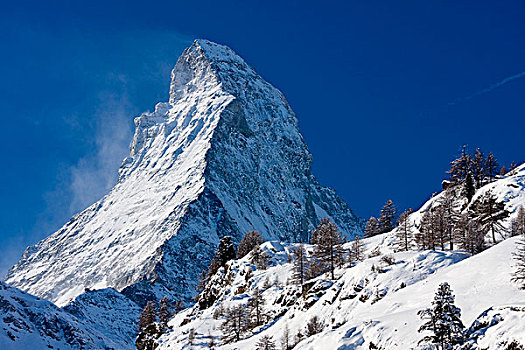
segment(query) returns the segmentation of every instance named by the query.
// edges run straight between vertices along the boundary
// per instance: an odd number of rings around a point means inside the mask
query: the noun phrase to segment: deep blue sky
[[[76,212],[98,199],[113,183],[120,160],[126,155],[132,132],[132,117],[167,99],[170,69],[181,52],[195,38],[205,38],[231,46],[264,77],[284,92],[299,119],[300,128],[314,156],[314,172],[323,184],[335,187],[361,217],[372,216],[389,197],[401,208],[417,207],[438,189],[448,164],[463,143],[494,152],[502,164],[525,160],[525,77],[517,78],[488,92],[493,84],[525,71],[525,4],[520,1],[411,1],[291,1],[229,2],[218,5],[217,1],[121,1],[104,2],[58,1],[3,3],[0,19],[0,158],[0,273],[17,260],[25,247],[52,233]]]

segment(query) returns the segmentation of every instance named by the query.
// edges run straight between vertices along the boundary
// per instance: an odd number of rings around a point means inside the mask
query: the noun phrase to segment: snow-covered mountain
[[[146,299],[166,295],[187,298],[193,295],[198,275],[208,264],[220,237],[230,234],[237,242],[247,230],[258,230],[265,238],[286,241],[303,239],[322,217],[330,216],[349,237],[360,231],[360,222],[348,206],[332,189],[320,186],[311,172],[312,157],[298,129],[296,117],[281,92],[265,81],[231,49],[205,40],[196,40],[179,58],[172,72],[169,102],[157,104],[153,113],[146,113],[135,119],[136,128],[130,154],[120,166],[118,182],[106,196],[73,218],[54,234],[26,250],[19,262],[9,270],[6,280],[9,284],[62,306],[67,304],[86,289],[115,288],[141,304]]]
[[[351,349],[355,350],[376,349],[430,349],[418,343],[424,335],[417,331],[423,322],[417,312],[430,306],[440,283],[447,282],[451,285],[466,328],[464,349],[520,349],[508,346],[515,341],[525,346],[525,291],[510,280],[515,267],[512,255],[516,250],[516,242],[523,237],[498,237],[498,243],[474,256],[462,251],[413,250],[400,252],[395,247],[396,235],[394,231],[363,240],[366,259],[352,266],[346,266],[336,271],[336,280],[332,281],[328,275],[323,275],[307,282],[308,293],[304,299],[301,295],[300,287],[292,282],[293,268],[291,253],[295,245],[276,242],[266,242],[260,247],[270,258],[270,267],[265,270],[258,269],[251,261],[251,256],[229,262],[226,270],[221,268],[210,282],[218,300],[210,307],[202,310],[197,305],[176,315],[170,322],[172,329],[158,340],[160,349],[207,349],[212,341],[216,349],[252,349],[264,336],[269,336],[279,346],[287,328],[293,349]],[[257,289],[261,290],[265,302],[264,311],[269,321],[242,334],[241,340],[228,343],[222,340],[224,333],[221,327],[225,320],[224,310],[240,305],[249,310],[248,301]],[[511,215],[501,223],[508,227],[520,206],[525,205],[525,164],[477,190],[472,203],[490,193],[503,203]],[[444,192],[434,196],[410,217],[411,222],[419,223],[422,215],[439,202]],[[324,330],[312,336],[305,336],[305,324],[315,316],[319,317]],[[466,204],[458,194],[457,201],[459,209],[468,210]],[[193,345],[189,345],[189,333],[194,335]],[[313,250],[313,246],[306,246],[309,253]],[[298,333],[302,334],[301,340],[295,339]],[[351,249],[351,244],[347,243],[344,248]]]
[[[87,293],[77,300],[66,309],[61,309],[50,302],[23,292],[0,281],[0,350],[49,349],[134,349],[135,323],[139,313],[139,307],[124,296],[111,289]]]

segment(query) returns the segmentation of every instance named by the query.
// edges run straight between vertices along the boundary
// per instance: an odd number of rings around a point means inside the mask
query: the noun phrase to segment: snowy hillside
[[[424,335],[417,331],[423,322],[417,312],[430,306],[440,282],[448,282],[456,296],[456,305],[461,308],[462,320],[466,327],[467,343],[474,349],[505,349],[514,341],[525,342],[525,291],[510,281],[514,268],[512,256],[516,249],[516,242],[520,237],[498,237],[499,243],[474,256],[462,251],[412,250],[400,253],[395,246],[397,230],[363,240],[368,258],[352,267],[339,268],[336,272],[336,280],[332,282],[326,274],[307,282],[308,292],[303,299],[298,285],[292,282],[293,268],[291,255],[294,245],[271,242],[263,243],[263,250],[270,256],[271,266],[265,270],[257,269],[248,256],[240,260],[230,262],[226,273],[222,268],[210,282],[216,291],[217,301],[209,308],[200,310],[198,305],[175,316],[170,323],[172,330],[158,340],[161,349],[189,349],[208,348],[211,341],[219,349],[253,349],[262,338],[269,335],[278,346],[287,328],[290,341],[298,349],[415,349]],[[224,311],[239,305],[248,310],[248,302],[258,288],[262,291],[268,322],[245,332],[238,341],[228,343],[223,340]],[[490,192],[500,201],[511,214],[503,223],[507,228],[520,205],[525,205],[525,166],[522,165],[512,172],[480,188],[473,197],[472,204]],[[418,225],[423,214],[439,202],[444,192],[432,198],[409,218]],[[323,331],[305,339],[305,324],[316,315],[323,326]],[[469,210],[459,194],[454,199],[459,211]],[[193,345],[189,345],[189,334],[194,334]],[[304,340],[295,339],[298,332],[302,334]],[[344,248],[351,249],[351,243],[347,243]],[[307,246],[307,251],[312,252],[313,246]]]
[[[0,349],[5,350],[45,349],[49,348],[60,349],[132,349],[134,344],[129,341],[134,336],[119,334],[118,330],[128,332],[127,324],[118,319],[136,317],[138,313],[138,306],[124,309],[121,308],[118,314],[111,311],[123,304],[114,301],[116,297],[107,299],[113,306],[94,314],[93,310],[80,305],[75,306],[77,313],[73,314],[57,307],[48,301],[33,296],[0,281]],[[107,317],[108,313],[113,319],[109,323]],[[117,294],[116,292],[106,291],[110,294]],[[86,322],[86,318],[92,320]]]
[[[130,153],[120,167],[118,184],[99,201],[75,216],[58,231],[25,251],[21,259],[8,273],[5,280],[10,284],[62,306],[67,304],[86,289],[116,288],[143,305],[146,299],[170,295],[173,299],[182,297],[187,300],[193,295],[198,275],[208,264],[220,237],[230,234],[237,242],[247,230],[257,229],[266,239],[293,240],[304,239],[321,217],[330,216],[350,237],[361,230],[360,223],[346,203],[329,188],[321,187],[311,172],[312,158],[298,129],[296,117],[281,92],[269,84],[229,48],[204,40],[197,40],[179,58],[172,72],[169,102],[157,104],[154,112],[145,114],[135,119],[136,129]]]
[[[519,327],[525,325],[525,292],[509,282],[513,267],[510,256],[515,247],[516,237],[505,241],[472,258],[463,253],[428,251],[414,251],[391,254],[395,262],[391,265],[385,264],[380,257],[369,258],[353,267],[338,270],[336,282],[319,278],[312,281],[310,289],[304,301],[300,294],[299,287],[289,281],[292,275],[292,264],[286,262],[292,247],[275,242],[267,242],[264,246],[274,264],[266,270],[257,270],[247,257],[239,261],[232,261],[229,270],[232,275],[231,282],[224,286],[220,298],[214,306],[201,311],[197,306],[176,315],[170,323],[172,330],[159,339],[160,349],[207,349],[212,337],[217,349],[245,349],[254,348],[256,343],[265,335],[270,335],[277,344],[281,341],[284,329],[288,326],[291,342],[299,330],[304,334],[306,321],[317,315],[324,326],[323,332],[303,340],[293,349],[370,349],[371,342],[379,349],[414,349],[422,336],[417,331],[422,322],[417,314],[419,310],[429,307],[438,286],[441,282],[448,281],[456,295],[456,303],[462,310],[462,319],[466,326],[474,325],[470,341],[488,349],[505,349],[497,345],[514,340],[525,341],[525,332]],[[256,288],[262,289],[265,302],[265,312],[271,322],[244,335],[245,340],[224,345],[221,339],[224,333],[221,328],[225,317],[219,316],[220,310],[238,305],[245,305]],[[190,330],[196,332],[194,345],[188,346]],[[369,249],[376,246],[377,238],[367,242]]]

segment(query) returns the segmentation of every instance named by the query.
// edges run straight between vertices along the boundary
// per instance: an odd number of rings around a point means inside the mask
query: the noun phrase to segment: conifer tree
[[[255,328],[255,326],[259,326],[263,324],[264,311],[264,307],[265,301],[260,290],[257,287],[248,301],[248,307],[253,320],[252,324]]]
[[[466,145],[464,145],[462,149],[460,157],[456,159],[451,162],[451,169],[446,173],[450,174],[450,180],[456,183],[461,183],[465,180],[470,169],[471,164],[471,160],[468,154]]]
[[[511,171],[515,169],[516,167],[517,169],[517,163],[516,165],[515,161],[511,161],[513,162],[511,163],[509,171]]]
[[[264,241],[262,235],[257,231],[253,230],[247,232],[242,239],[237,247],[237,251],[236,258],[239,259],[245,256],[253,250],[256,246],[260,246]]]
[[[305,291],[304,284],[307,274],[308,269],[309,271],[309,264],[307,258],[306,251],[304,247],[304,244],[300,243],[295,248],[293,251],[293,263],[294,267],[293,276],[294,281],[300,285],[303,298],[305,295]]]
[[[434,214],[431,207],[429,210],[425,211],[421,219],[419,227],[419,232],[416,236],[416,241],[418,245],[421,249],[427,249],[436,250],[436,239],[434,231],[434,225],[433,220]]]
[[[396,217],[396,209],[393,201],[389,199],[381,210],[379,220],[379,224],[381,229],[380,233],[390,232],[394,228],[396,220],[395,215]]]
[[[449,245],[449,249],[452,250],[454,249],[454,243],[455,237],[454,232],[454,228],[459,218],[459,215],[454,206],[454,197],[452,191],[446,191],[443,196],[441,203],[442,207],[443,205],[444,213],[445,229],[448,237]]]
[[[287,322],[283,330],[283,333],[281,339],[281,349],[284,350],[291,350],[292,348],[292,346],[290,338],[290,332]]]
[[[198,291],[202,291],[208,282],[211,278],[221,267],[225,267],[227,262],[235,258],[236,255],[234,246],[230,236],[225,236],[220,239],[219,245],[209,266],[207,271],[202,271],[197,288]]]
[[[381,228],[378,220],[374,217],[373,216],[367,221],[364,232],[366,237],[371,237],[381,233]]]
[[[492,182],[496,175],[498,174],[499,168],[498,162],[492,153],[489,153],[485,161],[485,167],[488,179],[489,179],[489,183]]]
[[[154,303],[152,301],[148,301],[146,305],[143,310],[139,316],[139,320],[138,324],[140,329],[144,330],[150,325],[155,323],[157,319],[156,310]]]
[[[159,322],[164,329],[166,328],[171,315],[168,297],[163,297],[159,302]]]
[[[515,270],[512,275],[512,281],[518,283],[521,289],[525,289],[525,235],[522,235],[516,243],[516,251],[513,256],[515,263]]]
[[[314,253],[318,263],[323,266],[323,270],[330,271],[332,279],[335,279],[335,265],[344,259],[344,256],[342,246],[344,239],[335,224],[328,218],[323,218],[317,228],[312,233],[311,243],[315,244],[315,249]]]
[[[227,343],[234,341],[239,341],[241,337],[248,329],[249,323],[249,319],[248,315],[244,306],[240,305],[233,307],[225,310],[225,320],[221,326],[221,329],[223,333],[223,340]]]
[[[491,191],[487,191],[485,197],[475,203],[472,207],[472,215],[478,222],[482,230],[486,233],[490,233],[492,238],[493,244],[496,244],[496,233],[499,233],[504,239],[506,230],[504,226],[502,225],[501,220],[507,217],[510,213],[505,208],[504,203],[498,201]]]
[[[148,301],[145,307],[141,313],[138,321],[139,331],[136,339],[135,344],[138,350],[152,350],[156,348],[156,341],[161,335],[163,331],[160,327],[156,322],[157,315],[155,307],[152,301]]]
[[[478,148],[477,148],[473,157],[471,166],[473,179],[475,183],[475,187],[479,189],[479,188],[483,186],[486,177],[485,162],[485,157],[482,151]]]
[[[525,207],[521,205],[519,209],[518,209],[516,217],[511,221],[511,236],[524,235],[525,235]]]
[[[474,183],[472,177],[470,173],[467,173],[465,181],[463,187],[463,191],[465,196],[468,200],[469,203],[472,199],[475,193],[475,188]]]
[[[306,329],[305,334],[309,337],[319,333],[323,330],[324,326],[317,315],[313,315],[315,316],[311,317],[306,326]]]
[[[359,235],[360,234],[356,234],[354,241],[352,242],[350,256],[351,261],[360,261],[364,259],[364,247]]]
[[[236,255],[235,248],[231,236],[225,236],[220,239],[219,245],[214,258],[218,263],[220,267],[224,267],[228,261],[235,259]]]
[[[447,242],[448,238],[446,218],[446,214],[443,205],[438,205],[432,209],[431,213],[432,213],[431,221],[432,229],[434,237],[437,241],[441,248],[441,250],[445,250],[445,245]]]
[[[268,262],[269,258],[267,254],[261,250],[260,246],[258,245],[257,245],[252,249],[251,254],[251,262],[256,265],[257,269],[265,270],[268,266]]]
[[[409,250],[412,243],[413,235],[413,228],[408,216],[414,212],[411,208],[401,213],[398,219],[398,226],[396,234],[397,238],[396,246],[398,250],[402,250],[407,251]]]
[[[468,251],[473,255],[483,251],[485,243],[484,238],[486,234],[482,230],[479,225],[477,220],[472,219],[468,214],[462,214],[454,228],[454,233],[455,239],[458,243],[461,249],[464,249]]]
[[[268,335],[266,335],[262,337],[261,338],[256,344],[256,350],[275,350],[276,348],[275,344],[272,337]]]
[[[418,314],[426,322],[419,328],[419,332],[428,331],[433,333],[424,337],[419,343],[429,343],[435,346],[439,350],[447,350],[458,344],[461,344],[463,340],[462,335],[464,327],[460,318],[462,313],[459,308],[454,305],[454,297],[448,283],[446,282],[440,284],[430,308],[419,311]]]

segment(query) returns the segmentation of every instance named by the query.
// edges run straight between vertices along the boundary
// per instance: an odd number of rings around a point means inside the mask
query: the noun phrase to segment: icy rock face
[[[182,53],[172,72],[169,103],[158,103],[153,113],[146,113],[135,119],[136,129],[129,156],[121,164],[118,183],[106,196],[73,218],[57,232],[26,251],[19,263],[9,271],[6,280],[13,285],[64,306],[87,288],[96,289],[112,287],[131,297],[142,295],[148,298],[168,294],[174,297],[192,297],[199,274],[207,265],[221,236],[230,235],[238,242],[246,231],[256,229],[267,239],[292,240],[304,239],[323,216],[330,216],[349,238],[361,231],[360,223],[348,206],[332,189],[321,187],[311,172],[312,157],[297,127],[297,119],[281,92],[262,79],[257,73],[229,48],[200,39]]]

